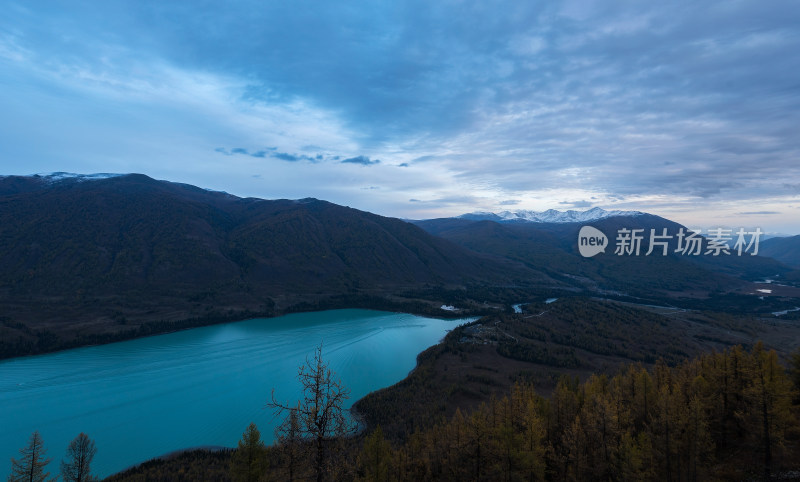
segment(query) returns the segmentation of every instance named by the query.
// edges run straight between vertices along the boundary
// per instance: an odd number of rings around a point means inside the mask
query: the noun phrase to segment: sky
[[[570,209],[634,209],[664,216],[692,227],[759,227],[768,232],[800,235],[800,5],[794,0],[637,2],[631,1],[339,1],[22,1],[4,0],[0,26],[0,174],[134,172],[236,194],[270,199],[314,197],[384,215],[417,219],[450,216],[475,211]]]

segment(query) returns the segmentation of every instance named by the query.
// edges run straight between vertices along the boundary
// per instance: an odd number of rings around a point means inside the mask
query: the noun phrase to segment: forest
[[[416,367],[403,381],[357,400],[346,417],[349,393],[323,361],[321,351],[315,352],[314,363],[300,368],[299,379],[308,393],[297,405],[264,395],[265,405],[275,409],[284,422],[276,434],[258,432],[259,419],[246,429],[237,449],[186,451],[148,461],[111,477],[107,480],[712,480],[788,478],[800,476],[800,360],[795,327],[763,318],[719,312],[668,309],[574,296],[551,304],[530,302],[522,312],[487,316],[452,330],[443,341],[419,354]],[[34,456],[46,443],[35,433],[30,446],[22,449],[13,470],[22,473],[35,464],[40,475],[48,473],[45,455]]]
[[[224,452],[190,452],[169,460],[151,461],[108,480],[173,480],[200,475],[205,480],[341,480],[400,481],[437,480],[511,481],[556,480],[656,480],[679,481],[714,480],[790,480],[800,468],[800,349],[792,355],[789,369],[780,363],[776,352],[758,343],[749,351],[739,346],[699,356],[672,367],[659,360],[649,369],[640,363],[627,364],[614,375],[593,375],[582,383],[575,377],[563,376],[549,398],[541,396],[531,384],[516,383],[501,397],[495,396],[468,413],[457,409],[454,414],[428,426],[417,426],[401,440],[387,435],[380,426],[371,427],[354,437],[336,436],[333,432],[319,444],[314,439],[279,437],[278,443],[266,448],[254,423],[246,431],[236,450]],[[320,446],[326,455],[320,458]]]

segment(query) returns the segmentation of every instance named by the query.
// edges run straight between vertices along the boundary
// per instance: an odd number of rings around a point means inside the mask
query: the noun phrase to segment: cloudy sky
[[[800,5],[794,0],[649,2],[573,1],[560,2],[370,1],[339,2],[299,1],[5,1],[0,19],[0,174],[27,174],[47,172],[135,172],[237,194],[267,198],[315,197],[386,215],[411,218],[446,216],[477,210],[606,208],[644,210],[694,226],[758,226],[771,231],[800,234]]]

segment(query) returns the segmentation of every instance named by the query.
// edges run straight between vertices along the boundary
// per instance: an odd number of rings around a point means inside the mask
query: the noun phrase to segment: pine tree
[[[20,450],[21,456],[19,460],[12,458],[12,472],[8,479],[9,482],[39,482],[47,480],[50,474],[44,471],[44,467],[52,460],[46,457],[46,453],[41,436],[37,430],[30,436],[28,446]]]
[[[95,443],[84,433],[80,433],[69,445],[67,449],[67,460],[61,462],[61,470],[62,476],[65,482],[86,482],[98,480],[90,472],[90,464],[96,452]]]
[[[235,481],[250,482],[256,482],[262,479],[265,475],[267,469],[266,448],[264,443],[261,439],[260,433],[255,423],[251,423],[244,432],[242,439],[238,442],[238,446],[231,459],[231,476]]]

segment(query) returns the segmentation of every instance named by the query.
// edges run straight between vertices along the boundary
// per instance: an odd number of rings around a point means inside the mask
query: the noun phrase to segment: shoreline
[[[409,345],[407,349],[403,349],[405,360],[403,364],[407,368],[403,370],[379,369],[375,371],[376,376],[369,378],[379,383],[374,385],[361,383],[350,375],[348,384],[352,383],[356,395],[353,399],[353,403],[348,406],[348,410],[364,397],[374,392],[401,382],[417,369],[419,365],[419,354],[425,350],[442,342],[452,328],[465,322],[472,321],[475,317],[455,316],[440,316],[420,315],[429,320],[424,323],[434,329],[435,336],[427,336],[428,344],[419,344],[417,349],[413,350],[413,345]],[[120,469],[105,473],[104,476],[111,476],[153,460],[165,459],[178,456],[183,453],[199,450],[210,451],[230,450],[236,446],[235,440],[226,436],[224,440],[232,443],[232,447],[214,444],[214,440],[209,440],[214,445],[198,445],[192,442],[191,437],[184,441],[189,444],[178,444],[172,445],[173,450],[168,450],[160,454],[143,452],[144,457],[138,460],[134,459]],[[326,332],[332,330],[336,331],[336,321],[348,318],[358,319],[362,317],[374,317],[378,319],[385,317],[393,318],[394,314],[407,315],[409,319],[419,315],[411,313],[392,312],[358,308],[351,308],[352,311],[339,309],[323,311],[331,312],[330,316],[323,315],[315,318],[314,313],[324,313],[319,311],[292,313],[296,315],[311,314],[303,319],[313,320],[321,326],[328,325],[332,328],[323,328]],[[355,409],[351,411],[353,419],[358,420],[361,433],[368,427]],[[295,325],[294,317],[275,325],[275,329],[290,328]],[[266,442],[272,446],[276,442],[271,435],[271,431],[265,428]],[[267,326],[271,320],[260,320],[254,326]],[[383,361],[378,366],[383,366],[389,358],[383,357]],[[58,359],[51,359],[51,363],[58,363]],[[94,351],[88,353],[88,356],[94,355]],[[235,320],[242,323],[248,320]],[[136,346],[124,349],[137,349]],[[381,378],[385,378],[384,382],[380,383]],[[375,354],[381,356],[382,351]],[[443,321],[451,320],[450,324]],[[197,334],[202,337],[204,332]],[[443,320],[441,326],[438,320]],[[453,315],[449,311],[446,315]],[[283,386],[281,381],[278,387]],[[458,320],[454,324],[452,320]],[[350,373],[345,370],[344,374]],[[339,314],[335,314],[338,310]]]
[[[7,355],[5,351],[0,351],[0,363],[10,360],[44,355],[95,346],[99,346],[172,333],[208,326],[219,325],[255,319],[270,319],[297,313],[313,313],[341,309],[363,309],[407,314],[442,319],[452,319],[461,317],[484,316],[495,310],[486,307],[466,308],[455,311],[448,311],[438,308],[445,302],[422,298],[405,301],[397,301],[386,298],[367,295],[335,295],[331,298],[314,303],[304,302],[294,304],[280,310],[260,311],[243,310],[227,315],[210,315],[206,317],[192,317],[169,321],[144,321],[135,328],[119,332],[100,334],[86,334],[77,339],[63,340],[56,346],[23,354]],[[93,341],[100,336],[104,341]]]

